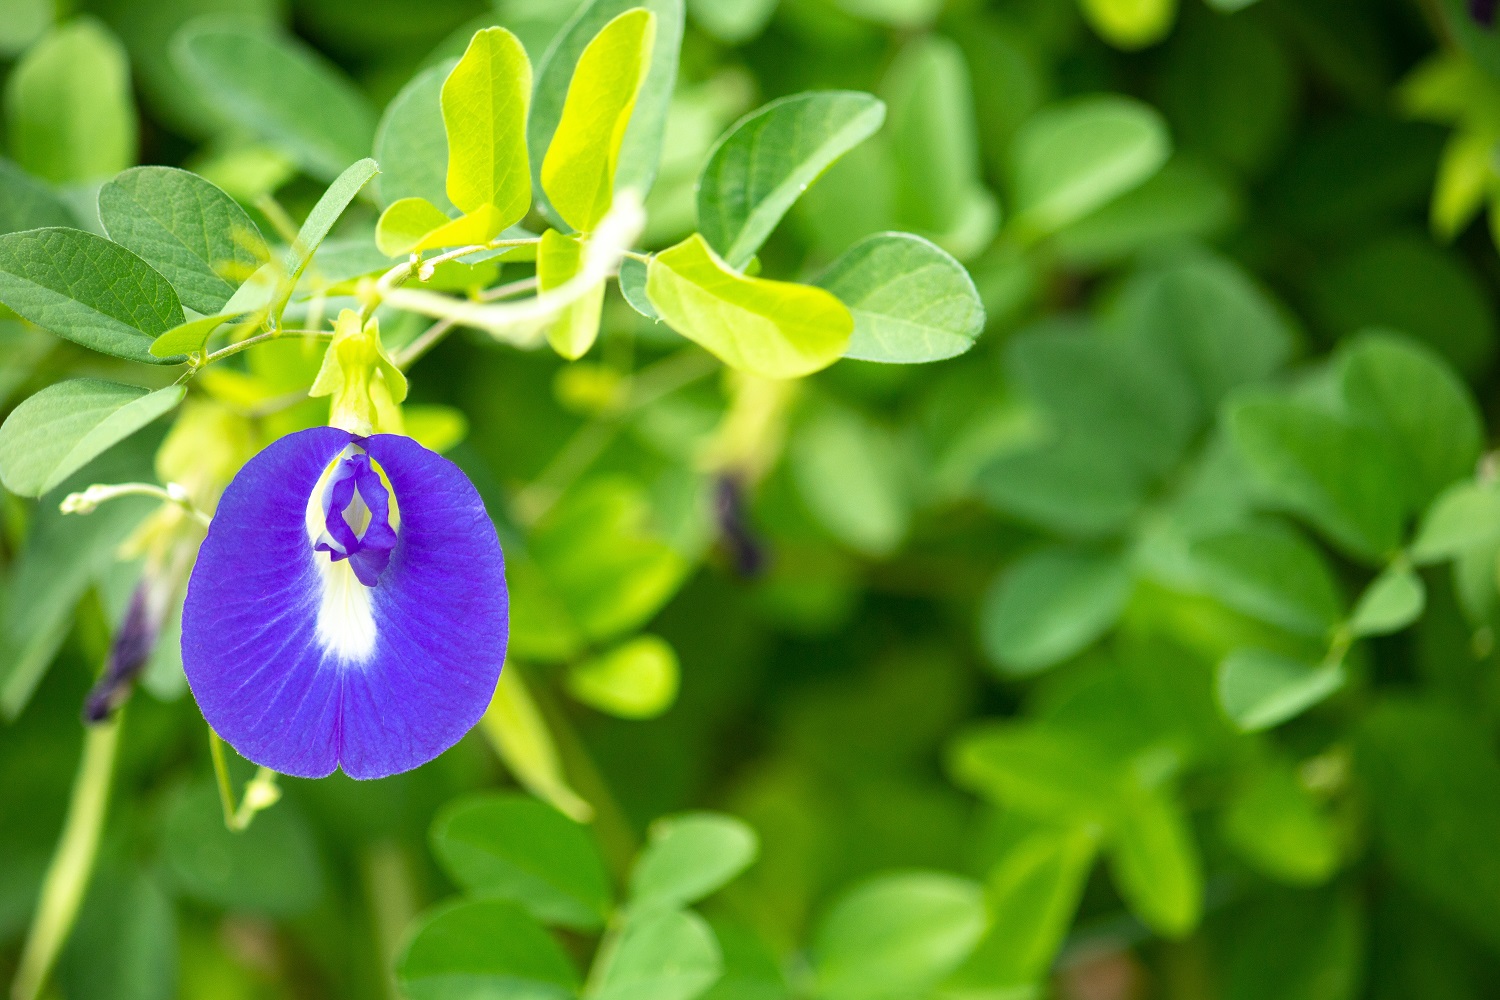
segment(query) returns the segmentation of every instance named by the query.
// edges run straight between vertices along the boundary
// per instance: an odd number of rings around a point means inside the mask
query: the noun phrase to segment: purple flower
[[[1480,25],[1486,28],[1492,28],[1495,22],[1497,9],[1497,0],[1469,0],[1469,9],[1472,19]]]
[[[353,778],[379,778],[420,766],[453,745],[480,719],[490,701],[505,657],[509,604],[497,534],[474,487],[454,464],[401,435],[360,436],[326,426],[280,438],[243,467],[222,497],[190,579],[183,616],[183,662],[191,688],[208,724],[244,757],[281,773],[322,778],[339,766]]]

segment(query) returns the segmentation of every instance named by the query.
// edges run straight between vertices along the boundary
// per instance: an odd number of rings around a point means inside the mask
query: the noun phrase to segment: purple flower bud
[[[94,724],[106,721],[128,698],[136,680],[150,658],[160,633],[162,618],[151,593],[155,582],[144,578],[134,590],[125,616],[113,641],[104,671],[86,698],[83,711],[84,723]]]
[[[745,491],[743,483],[735,476],[725,474],[715,481],[715,513],[721,537],[737,573],[746,579],[757,576],[764,570],[767,559],[764,546],[751,529],[746,512]]]
[[[315,428],[281,438],[245,465],[223,495],[189,582],[183,617],[183,660],[189,683],[208,724],[247,759],[282,773],[319,778],[340,767],[353,778],[382,777],[420,766],[453,745],[478,721],[489,704],[503,663],[508,635],[508,600],[500,542],[475,488],[455,465],[403,436],[360,437],[336,428]]]
[[[1486,28],[1490,28],[1494,26],[1497,9],[1497,0],[1469,0],[1469,11],[1473,21]]]

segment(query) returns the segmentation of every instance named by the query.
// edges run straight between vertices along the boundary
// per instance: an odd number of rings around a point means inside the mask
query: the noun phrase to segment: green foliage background
[[[845,359],[789,383],[731,373],[649,316],[666,279],[629,259],[603,302],[602,334],[525,350],[459,331],[422,355],[415,315],[384,316],[386,342],[410,367],[407,430],[463,465],[485,496],[506,547],[515,617],[506,695],[464,743],[418,771],[376,782],[283,780],[283,798],[238,834],[222,822],[205,735],[167,632],[124,713],[97,869],[47,988],[68,1000],[298,997],[979,1000],[1061,998],[1481,998],[1500,990],[1500,585],[1500,490],[1490,441],[1500,264],[1485,216],[1500,215],[1500,39],[1454,0],[924,0],[691,0],[640,250],[659,251],[698,230],[735,268],[825,286],[856,311]],[[319,294],[390,265],[375,248],[375,219],[396,198],[442,190],[443,137],[401,113],[436,90],[477,29],[503,24],[524,44],[555,122],[568,76],[543,57],[578,5],[572,0],[0,0],[0,235],[54,225],[104,233],[97,206],[150,194],[105,182],[135,163],[185,166],[227,190],[222,231],[292,232],[349,164],[372,154],[383,169],[310,261]],[[0,309],[0,402],[7,410],[66,377],[138,386],[50,390],[0,438],[0,466],[40,502],[5,493],[0,538],[0,974],[17,968],[86,742],[78,715],[141,569],[120,547],[156,505],[130,496],[80,518],[57,503],[86,485],[146,479],[181,391],[150,340],[182,321],[166,282],[91,342],[67,343]],[[320,355],[293,341],[250,350],[193,381],[187,401],[230,415],[171,461],[203,474],[276,436],[328,418],[310,387]],[[715,141],[748,111],[810,89],[876,94],[800,105],[797,129],[846,120],[838,151],[811,154],[768,125],[764,147],[819,181],[756,232],[731,212],[734,140],[698,186]],[[64,298],[103,302],[115,245],[68,235],[0,243],[0,300],[16,307],[66,257],[97,253]],[[987,317],[976,342],[973,291],[916,239],[860,242],[887,230],[918,234],[965,264]],[[528,262],[453,276],[457,292],[530,277]],[[211,314],[237,287],[200,270],[189,302]],[[654,152],[631,135],[619,176],[646,182]],[[43,445],[103,426],[72,462]],[[902,309],[917,310],[920,330],[858,325]],[[594,3],[577,47],[625,4]],[[647,85],[635,113],[668,107]],[[529,136],[534,175],[549,137]],[[664,24],[681,6],[651,0]]]

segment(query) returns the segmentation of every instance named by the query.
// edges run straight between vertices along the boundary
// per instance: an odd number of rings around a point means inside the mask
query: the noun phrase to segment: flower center
[[[398,537],[399,517],[394,496],[380,470],[358,444],[350,444],[325,472],[309,505],[308,529],[316,551],[327,552],[332,563],[346,560],[360,583],[373,588],[387,566]]]

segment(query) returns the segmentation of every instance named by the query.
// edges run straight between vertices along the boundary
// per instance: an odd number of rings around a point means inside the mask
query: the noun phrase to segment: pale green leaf
[[[1181,938],[1194,929],[1201,918],[1203,903],[1203,878],[1201,862],[1182,806],[1164,789],[1130,781],[1123,792],[1109,846],[1111,869],[1116,884],[1129,906],[1147,924],[1166,937]]]
[[[178,69],[210,99],[216,111],[230,122],[287,152],[309,175],[329,181],[371,150],[376,118],[366,99],[344,74],[305,44],[249,23],[219,18],[202,18],[185,27],[173,41],[173,57]]]
[[[1224,712],[1240,729],[1250,732],[1271,728],[1296,716],[1329,697],[1344,685],[1346,677],[1342,664],[1327,664],[1315,667],[1263,649],[1243,648],[1233,652],[1218,666],[1217,695]]]
[[[152,340],[184,321],[181,305],[169,282],[133,252],[100,237],[74,229],[50,228],[0,235],[0,301],[28,320],[56,334],[90,348],[131,360],[157,364],[172,360],[155,357],[149,352]]]
[[[1314,637],[1327,635],[1342,617],[1344,603],[1324,557],[1298,533],[1279,525],[1258,523],[1208,536],[1192,544],[1191,555],[1196,574],[1204,589],[1230,607],[1290,631]]]
[[[704,993],[723,973],[722,955],[711,929],[698,915],[686,911],[667,910],[651,912],[628,920],[611,948],[597,960],[596,986],[590,990],[590,1000],[693,1000]]]
[[[54,0],[0,0],[0,56],[12,57],[27,48],[51,25],[55,12]]]
[[[518,904],[501,898],[451,904],[421,918],[396,963],[396,974],[404,994],[412,1000],[452,1000],[456,997],[540,1000],[567,1000],[575,995],[579,980],[570,959],[543,927]]]
[[[462,410],[441,404],[409,404],[403,406],[402,416],[405,434],[409,436],[428,449],[443,454],[457,446],[467,437],[469,428],[468,419]]]
[[[200,313],[214,313],[224,306],[239,285],[271,257],[268,246],[255,224],[238,204],[216,186],[192,173],[167,167],[149,166],[127,170],[102,187],[99,196],[99,217],[111,239],[138,254],[172,283],[184,305]]]
[[[1426,603],[1425,585],[1411,567],[1402,561],[1391,565],[1375,579],[1361,596],[1350,615],[1349,630],[1357,637],[1382,635],[1399,631],[1416,621],[1421,615]]]
[[[1133,582],[1129,565],[1118,555],[1049,548],[1025,557],[1005,569],[992,584],[981,611],[981,636],[986,653],[1001,670],[1010,675],[1028,675],[1042,671],[1085,649],[1116,623],[1131,594]]]
[[[1424,564],[1460,557],[1469,551],[1500,541],[1500,484],[1469,481],[1455,484],[1437,498],[1425,513],[1411,548],[1411,558],[1415,563]]]
[[[163,333],[152,342],[150,349],[152,355],[163,359],[177,358],[203,350],[210,336],[227,321],[234,318],[234,314],[216,314],[187,321]]]
[[[442,87],[454,65],[451,60],[426,69],[414,76],[387,105],[375,134],[374,157],[381,167],[379,191],[381,202],[387,206],[404,198],[422,198],[437,205],[446,215],[453,207],[446,194],[448,145],[441,105]]]
[[[668,710],[676,700],[680,670],[675,650],[666,641],[655,635],[640,635],[601,655],[571,667],[565,681],[570,694],[579,701],[617,717],[633,719],[653,718]]]
[[[651,68],[651,57],[656,31],[656,16],[643,7],[618,15],[591,40],[578,59],[563,108],[540,170],[540,183],[556,213],[577,231],[589,232],[602,220],[613,202],[620,156],[637,97]]]
[[[643,317],[658,322],[660,318],[646,293],[648,270],[646,264],[634,258],[627,258],[621,262],[618,277],[618,282],[621,293],[628,304]]]
[[[1080,0],[1080,5],[1089,23],[1100,36],[1117,48],[1128,50],[1140,49],[1160,41],[1170,32],[1176,16],[1177,0]]]
[[[500,27],[479,30],[441,88],[442,117],[448,141],[446,195],[461,212],[470,213],[485,205],[493,205],[501,220],[496,232],[520,221],[531,205],[531,179],[525,133],[531,88],[531,64],[517,36]]]
[[[791,95],[764,106],[737,122],[712,150],[699,179],[697,199],[699,228],[707,242],[735,268],[744,268],[799,196],[841,156],[876,132],[885,118],[885,104],[868,94],[850,91],[827,91]]]
[[[86,16],[57,27],[30,49],[11,72],[6,84],[5,103],[10,155],[28,172],[53,183],[98,181],[136,162],[137,119],[124,47],[98,22]]]
[[[1226,841],[1246,860],[1267,875],[1293,885],[1317,885],[1329,879],[1339,862],[1338,833],[1331,819],[1324,814],[1289,765],[1274,763],[1255,769],[1233,793],[1220,819]]]
[[[1083,821],[1103,826],[1110,821],[1118,794],[1119,777],[1116,763],[1103,757],[1093,745],[1071,732],[1039,725],[991,724],[963,733],[955,743],[949,763],[956,783],[996,802],[1038,820],[1068,824]]]
[[[687,7],[693,19],[703,31],[727,45],[739,45],[760,35],[774,15],[779,0],[688,0]]]
[[[562,357],[572,360],[583,356],[593,344],[599,332],[605,285],[601,282],[577,300],[564,308],[549,327],[547,332],[549,343]],[[582,240],[550,229],[543,234],[537,255],[538,288],[543,293],[557,289],[576,276],[582,267],[584,248]]]
[[[375,234],[376,247],[388,257],[397,257],[406,255],[419,245],[429,233],[448,225],[452,221],[439,207],[422,197],[407,197],[392,202],[383,211],[378,221]]]
[[[11,161],[0,157],[0,235],[31,229],[49,227],[69,227],[75,225],[75,219],[67,204],[43,182],[31,176]]]
[[[177,385],[154,391],[91,379],[75,379],[52,385],[21,403],[0,426],[0,479],[11,492],[24,496],[41,496],[99,454],[176,406],[185,394],[185,387]]]
[[[676,815],[659,820],[651,826],[646,844],[632,869],[629,885],[632,904],[635,908],[658,907],[672,908],[690,905],[710,895],[731,881],[753,863],[759,851],[758,837],[749,826],[734,817],[717,813],[701,812]]]
[[[854,316],[854,331],[844,356],[861,360],[891,363],[921,363],[946,359],[968,351],[986,324],[983,304],[968,272],[946,252],[923,238],[898,232],[873,235],[848,250],[818,280],[818,284],[838,297]]]
[[[820,407],[794,437],[790,448],[791,468],[801,498],[829,533],[854,550],[874,556],[887,556],[898,548],[905,537],[911,517],[912,502],[904,478],[900,452],[891,434],[850,409],[834,406]]]
[[[654,256],[648,268],[647,295],[663,321],[679,333],[709,350],[732,367],[769,378],[797,378],[829,366],[843,354],[853,330],[853,316],[839,300],[825,290],[791,283],[744,277],[719,258],[697,233],[684,242]]]
[[[1029,120],[1015,137],[1012,154],[1011,177],[1015,205],[1013,223],[1026,230],[1045,236],[1087,215],[1149,179],[1166,163],[1172,148],[1165,123],[1153,107],[1120,95],[1083,97],[1046,108]]]
[[[366,158],[353,163],[336,178],[309,212],[287,253],[286,272],[272,306],[272,313],[278,315],[289,299],[298,281],[326,237],[362,189],[380,171],[374,159]],[[232,299],[227,308],[233,307],[236,302]]]

